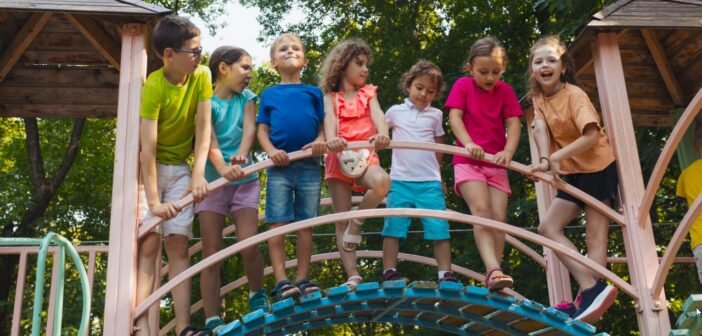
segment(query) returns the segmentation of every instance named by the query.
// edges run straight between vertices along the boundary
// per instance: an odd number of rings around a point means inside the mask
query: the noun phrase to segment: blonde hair
[[[422,76],[427,76],[434,82],[437,93],[435,99],[439,97],[442,91],[444,82],[443,79],[443,75],[439,67],[430,61],[423,59],[421,59],[416,63],[405,73],[401,76],[399,88],[406,94],[409,94],[408,89],[415,79]]]
[[[300,37],[295,34],[291,33],[284,33],[276,38],[272,44],[270,48],[270,55],[271,61],[274,57],[274,54],[276,49],[280,43],[281,43],[286,39],[288,39],[298,43],[301,45],[303,53],[305,53],[305,50],[304,45],[301,40]]]
[[[503,63],[503,68],[507,66],[507,60],[508,62],[506,51],[502,44],[495,37],[491,36],[487,36],[480,39],[474,42],[469,51],[468,58],[464,61],[464,65],[471,64],[474,58],[477,57],[486,56],[490,57],[495,52],[499,53],[502,59]]]
[[[324,93],[339,92],[344,72],[352,60],[359,56],[364,55],[368,57],[369,64],[371,61],[371,50],[367,43],[361,40],[353,39],[349,39],[339,44],[332,49],[324,61],[320,71],[319,85]]]
[[[566,72],[560,75],[560,81],[566,83],[577,85],[577,80],[575,68],[570,56],[565,45],[558,36],[552,35],[548,35],[538,39],[530,49],[527,74],[528,79],[527,81],[530,97],[543,93],[541,86],[537,83],[533,75],[532,68],[532,63],[534,58],[534,54],[537,49],[546,46],[554,47],[560,56],[560,60]]]

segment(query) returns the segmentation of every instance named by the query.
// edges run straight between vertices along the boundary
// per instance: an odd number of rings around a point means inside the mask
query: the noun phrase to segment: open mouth
[[[547,81],[549,80],[553,77],[553,73],[548,71],[546,72],[542,72],[540,75],[543,80]]]

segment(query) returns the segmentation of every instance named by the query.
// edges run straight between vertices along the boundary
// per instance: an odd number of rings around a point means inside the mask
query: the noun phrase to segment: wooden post
[[[104,314],[104,326],[103,335],[110,336],[130,335],[132,331],[136,289],[136,266],[138,211],[139,113],[142,86],[146,76],[147,60],[145,38],[146,26],[142,24],[128,24],[123,27],[121,57],[119,93],[117,115],[117,132],[114,167],[110,229],[107,280]]]
[[[666,335],[671,331],[664,292],[658,298],[652,298],[650,291],[659,265],[651,223],[647,213],[641,213],[640,207],[644,194],[644,186],[630,108],[629,104],[620,52],[616,33],[597,33],[593,41],[592,51],[600,101],[605,125],[616,156],[620,185],[621,202],[626,224],[622,229],[631,282],[638,293],[639,300],[635,304],[640,335]],[[638,224],[641,216],[646,216],[642,226]]]
[[[572,301],[572,289],[570,285],[570,276],[569,272],[565,266],[551,249],[544,247],[543,253],[546,263],[546,275],[549,297],[549,302],[552,307],[558,304],[563,300]],[[535,188],[537,199],[537,204],[539,219],[544,217],[555,195],[555,191],[548,183],[542,182],[535,182]],[[538,162],[539,155],[534,138],[534,132],[531,124],[533,121],[533,107],[529,107],[526,112],[527,128],[532,162]]]

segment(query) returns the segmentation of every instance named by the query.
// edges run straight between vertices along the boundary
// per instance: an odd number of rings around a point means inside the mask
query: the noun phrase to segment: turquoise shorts
[[[446,209],[444,192],[440,181],[423,181],[419,182],[392,180],[390,190],[387,196],[387,208],[414,208],[421,209],[442,210]],[[429,240],[445,240],[450,238],[448,220],[432,218],[420,218],[424,229],[424,239]],[[406,217],[387,217],[384,221],[384,226],[382,232],[382,236],[387,237],[393,237],[405,239],[411,223],[412,218]]]

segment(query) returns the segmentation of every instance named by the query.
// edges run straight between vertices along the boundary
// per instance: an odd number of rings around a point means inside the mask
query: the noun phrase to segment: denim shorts
[[[392,180],[390,190],[387,196],[387,208],[411,208],[437,210],[446,210],[445,199],[441,183],[440,181],[419,181],[421,182]],[[431,218],[420,218],[424,229],[424,239],[429,240],[444,240],[450,238],[448,221],[443,219]],[[406,238],[411,222],[412,218],[406,217],[387,217],[384,222],[384,226],[381,235],[387,237]]]
[[[303,160],[292,161],[289,165],[280,167],[272,167],[267,170],[265,219],[265,223],[294,222],[316,217],[319,213],[321,185],[321,171],[320,158],[308,158]]]

